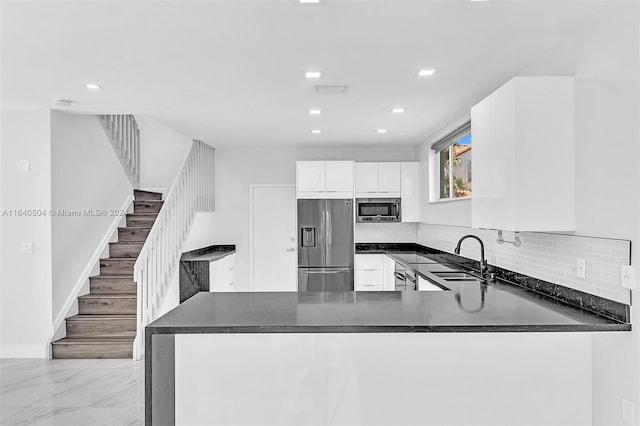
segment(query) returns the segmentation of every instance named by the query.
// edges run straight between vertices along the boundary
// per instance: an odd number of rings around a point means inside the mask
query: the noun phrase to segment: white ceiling
[[[87,1],[1,2],[1,99],[3,108],[55,108],[55,98],[68,98],[76,102],[66,110],[85,113],[133,113],[150,115],[188,136],[216,146],[295,145],[414,145],[424,140],[543,54],[547,49],[584,31],[611,1],[515,1],[471,2],[467,0],[422,1],[365,1],[327,0],[326,5],[300,5],[294,0],[266,1]],[[346,95],[314,95],[313,83],[304,79],[305,69],[323,69],[321,84],[349,84]],[[432,78],[417,78],[417,71],[423,67],[438,70]],[[308,117],[307,110],[312,107],[322,108],[321,117]],[[388,112],[393,106],[406,106],[406,112],[398,116]],[[83,85],[95,81],[104,89],[90,92]],[[386,135],[375,135],[376,128],[388,128]],[[310,135],[311,128],[322,129],[322,135]]]

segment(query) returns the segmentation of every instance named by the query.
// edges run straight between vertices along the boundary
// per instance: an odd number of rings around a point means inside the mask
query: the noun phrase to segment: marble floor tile
[[[80,407],[76,408],[72,407],[56,407],[52,408],[36,407],[28,407],[19,411],[7,419],[3,425],[22,426],[112,426],[127,413],[128,409],[124,408],[118,408]]]
[[[0,359],[0,425],[50,425],[125,426],[142,425],[144,421],[144,363],[130,360],[70,360]]]

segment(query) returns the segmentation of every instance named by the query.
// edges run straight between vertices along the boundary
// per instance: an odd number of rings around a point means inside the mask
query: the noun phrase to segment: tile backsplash
[[[416,231],[419,224],[413,223],[356,223],[354,231],[356,243],[416,243]]]
[[[611,239],[547,233],[521,232],[520,237],[522,244],[518,247],[507,243],[497,244],[497,230],[481,230],[464,227],[440,225],[420,224],[417,228],[417,243],[452,253],[459,238],[467,234],[475,234],[483,240],[485,247],[485,255],[489,263],[503,268],[626,304],[630,304],[630,290],[621,287],[621,265],[630,265],[631,241],[625,240]],[[461,255],[478,261],[480,252],[479,245],[475,240],[468,240],[463,243]],[[577,278],[576,267],[577,258],[584,258],[586,262],[586,278]],[[514,234],[506,231],[503,238],[508,241],[513,240]],[[358,231],[356,226],[356,240],[358,243]]]

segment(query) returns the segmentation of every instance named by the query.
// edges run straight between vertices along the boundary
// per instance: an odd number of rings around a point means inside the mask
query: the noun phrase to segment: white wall
[[[52,276],[53,292],[52,309],[53,319],[67,312],[61,312],[77,281],[87,277],[80,277],[104,238],[118,215],[92,216],[83,213],[84,209],[97,209],[114,210],[121,209],[127,198],[132,196],[133,189],[119,160],[96,116],[92,115],[78,115],[52,111],[51,116],[51,192],[52,208],[82,212],[79,216],[63,216],[57,215],[52,218]]]
[[[51,217],[46,214],[35,217],[16,217],[3,214],[0,218],[0,248],[0,357],[27,357],[42,358],[48,355],[48,340],[52,332],[52,315],[51,296],[52,288]],[[0,178],[0,209],[43,209],[46,213],[51,207],[51,163],[50,110],[35,110],[13,111],[1,110]],[[24,241],[33,241],[35,252],[31,255],[20,254],[20,243]],[[31,172],[19,174],[16,169],[17,160],[30,160]]]
[[[523,70],[520,75],[576,75],[576,234],[632,240],[632,248],[640,242],[640,223],[639,128],[638,82],[639,32],[640,11],[637,2],[615,2],[594,24],[585,27],[585,33],[568,43],[558,46]],[[624,425],[621,415],[621,400],[623,396],[640,404],[639,384],[640,374],[638,366],[640,337],[638,327],[631,333],[596,334],[593,338],[593,425]],[[469,226],[471,207],[469,202],[461,201],[444,204],[428,204],[423,211],[423,223]],[[640,300],[636,291],[632,294],[632,319],[634,323],[640,312]],[[433,138],[419,148],[419,159],[428,167],[428,147]],[[637,249],[633,251],[632,262],[637,277],[640,260]],[[422,226],[421,232],[429,231],[429,226]],[[640,417],[640,412],[636,410],[636,423]],[[420,240],[430,237],[421,235]]]
[[[248,290],[249,286],[249,184],[295,184],[295,160],[344,160],[367,161],[415,161],[415,151],[413,147],[378,148],[374,147],[360,147],[294,148],[280,147],[278,148],[221,148],[216,150],[216,207],[214,225],[216,232],[214,238],[214,244],[235,244],[237,249],[236,262],[236,283],[240,289]]]
[[[149,116],[139,115],[134,115],[140,131],[140,174],[138,186],[142,189],[148,189],[167,190],[172,184],[189,152],[193,141]]]

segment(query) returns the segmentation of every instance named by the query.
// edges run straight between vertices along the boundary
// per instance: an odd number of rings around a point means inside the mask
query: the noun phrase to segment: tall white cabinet
[[[420,162],[401,162],[401,222],[421,222],[421,209],[420,186]]]
[[[473,147],[473,169],[472,226],[476,228],[486,228],[516,231],[575,231],[575,188],[574,79],[570,77],[515,77],[471,109]]]

